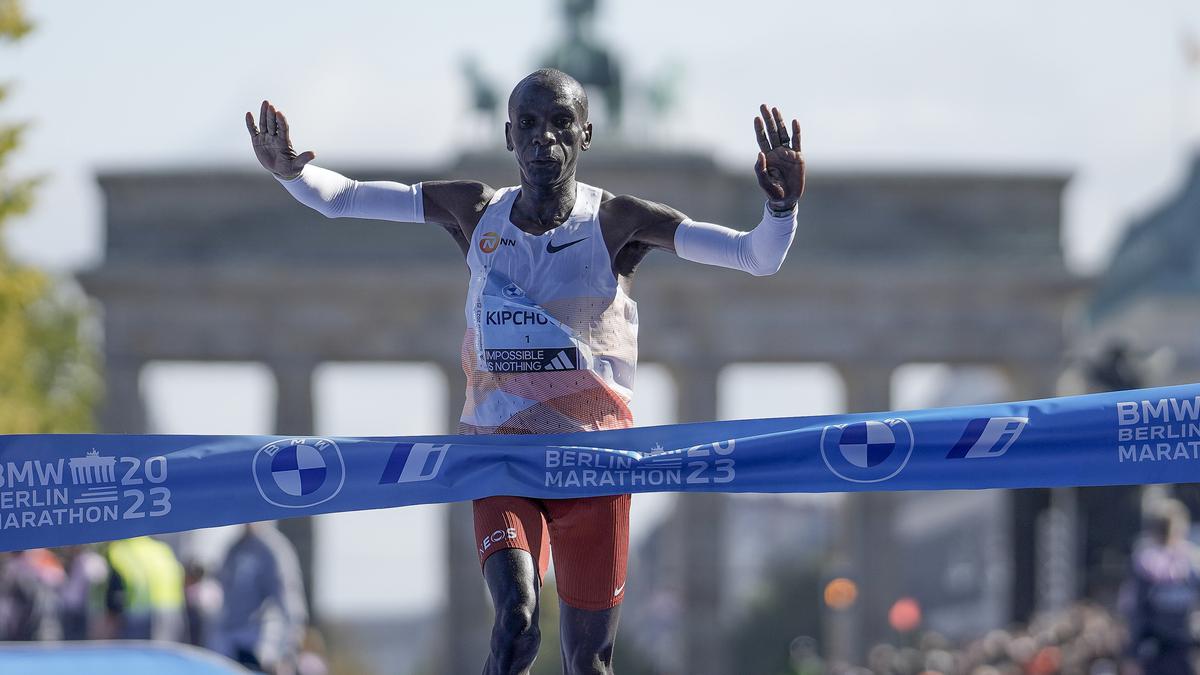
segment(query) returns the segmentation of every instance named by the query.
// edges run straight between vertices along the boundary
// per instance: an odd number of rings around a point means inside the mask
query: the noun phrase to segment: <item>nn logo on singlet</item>
[[[497,233],[493,231],[484,233],[480,236],[479,243],[479,247],[482,252],[486,254],[493,253],[499,246],[514,246],[516,242],[510,238],[503,238]]]

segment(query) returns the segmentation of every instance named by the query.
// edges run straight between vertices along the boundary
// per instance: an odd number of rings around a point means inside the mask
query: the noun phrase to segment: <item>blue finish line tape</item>
[[[883,413],[725,421],[556,435],[434,436],[343,438],[256,436],[124,435],[0,435],[0,551],[63,545],[314,514],[458,501],[496,495],[562,498],[641,492],[826,492],[1010,488],[1200,482],[1200,384],[1002,404]]]

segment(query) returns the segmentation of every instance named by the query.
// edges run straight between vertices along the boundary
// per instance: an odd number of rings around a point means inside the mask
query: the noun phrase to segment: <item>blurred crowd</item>
[[[212,649],[256,671],[276,675],[327,675],[320,636],[309,627],[305,596],[295,549],[271,522],[244,525],[221,562],[210,570],[195,561],[180,561],[171,545],[147,536],[95,545],[0,553],[0,641],[123,639],[174,641]],[[879,644],[870,649],[864,666],[842,666],[823,661],[817,641],[805,636],[792,641],[790,675],[1192,675],[1200,624],[1200,552],[1188,537],[1192,527],[1186,506],[1165,498],[1145,512],[1142,534],[1134,546],[1127,577],[1115,609],[1084,603],[1039,615],[1026,625],[992,631],[972,641],[956,644],[938,633],[913,631],[900,635],[899,645]]]
[[[1125,671],[1127,636],[1123,622],[1107,611],[1090,605],[1079,605],[1061,613],[1041,617],[1025,627],[990,632],[983,637],[957,648],[938,633],[926,633],[911,647],[878,645],[869,652],[867,668],[833,668],[828,671],[837,675],[1046,675],[1116,675]],[[824,671],[800,668],[797,672],[813,675]]]
[[[245,524],[219,564],[211,571],[195,560],[181,560],[169,544],[148,536],[100,544],[0,553],[0,641],[113,640],[153,640],[183,643],[214,650],[255,671],[279,675],[326,675],[320,636],[309,627],[305,596],[296,554],[290,543],[271,523]]]
[[[1200,552],[1189,539],[1191,526],[1189,510],[1175,499],[1165,499],[1153,505],[1144,515],[1143,530],[1135,546],[1116,611],[1083,602],[1058,612],[1039,615],[1026,626],[993,631],[964,645],[955,645],[939,634],[930,632],[911,639],[909,646],[879,644],[870,650],[865,667],[830,665],[821,660],[814,640],[800,637],[792,646],[793,675],[1191,675],[1198,672],[1195,664],[1200,628]]]

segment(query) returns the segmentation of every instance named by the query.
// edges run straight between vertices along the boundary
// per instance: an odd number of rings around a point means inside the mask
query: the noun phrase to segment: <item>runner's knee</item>
[[[497,553],[490,558],[485,569],[485,574],[492,596],[495,613],[493,636],[504,644],[519,641],[523,643],[533,642],[535,652],[539,636],[537,623],[538,607],[538,590],[537,579],[531,558],[526,551],[511,549]]]
[[[499,661],[511,664],[519,670],[529,666],[535,660],[540,644],[540,631],[537,621],[536,608],[522,602],[510,607],[498,608],[492,638],[492,651]]]
[[[496,619],[496,627],[505,634],[514,637],[530,635],[540,637],[535,615],[535,608],[533,604],[521,602],[505,607],[497,608]]]

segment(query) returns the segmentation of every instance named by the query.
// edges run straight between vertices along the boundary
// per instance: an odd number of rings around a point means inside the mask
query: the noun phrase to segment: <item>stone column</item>
[[[1035,608],[1038,613],[1046,613],[1066,610],[1077,598],[1080,585],[1078,562],[1082,538],[1078,527],[1077,488],[1054,488],[1050,491],[1050,506],[1037,517],[1035,549],[1037,565],[1035,569],[1037,594]]]
[[[892,526],[897,495],[878,491],[845,494],[833,558],[837,567],[830,572],[847,575],[858,585],[858,600],[850,609],[839,611],[826,610],[830,628],[827,647],[831,659],[861,663],[870,646],[888,635],[887,611],[897,597],[900,584]],[[839,370],[845,382],[847,412],[881,412],[889,409],[892,365],[840,364]]]
[[[1083,585],[1078,563],[1083,557],[1085,536],[1081,522],[1078,505],[1080,488],[1063,487],[1044,491],[1048,505],[1034,516],[1033,540],[1031,544],[1034,554],[1032,568],[1017,569],[1013,582],[1035,588],[1033,610],[1041,612],[1060,610],[1070,605],[1078,596]],[[1052,365],[1042,368],[1021,363],[1004,369],[1011,383],[1012,400],[1036,399],[1056,396],[1060,369]],[[1012,537],[1029,536],[1030,530],[1015,522]],[[1119,496],[1123,488],[1102,488]],[[1108,523],[1109,528],[1118,523]],[[1132,486],[1125,490],[1137,490]]]
[[[99,418],[100,429],[107,433],[144,433],[148,431],[147,411],[140,387],[140,373],[145,362],[139,358],[109,354],[106,358],[104,375],[105,387],[105,395]]]
[[[316,360],[302,359],[289,359],[268,363],[276,380],[276,399],[274,429],[276,434],[300,437],[312,435],[315,428],[312,380]],[[315,547],[313,521],[311,516],[279,520],[278,528],[290,541],[295,548],[299,562],[311,621],[315,623],[317,618],[314,609],[314,567]]]
[[[489,649],[492,612],[488,593],[479,568],[478,557],[474,544],[474,534],[471,501],[445,504],[445,527],[446,603],[441,651],[441,667],[437,672],[454,673],[478,672],[485,662]],[[455,433],[464,403],[465,379],[460,363],[447,361],[438,365],[446,378],[448,395],[445,427],[447,433]]]
[[[675,515],[681,537],[683,566],[682,629],[683,671],[691,675],[722,675],[735,671],[726,661],[728,656],[725,642],[724,581],[727,573],[724,547],[729,544],[725,532],[729,495],[721,493],[684,493],[677,496]],[[677,385],[678,418],[680,422],[713,421],[717,416],[717,388],[720,363],[706,361],[690,361],[676,364],[668,364]]]

